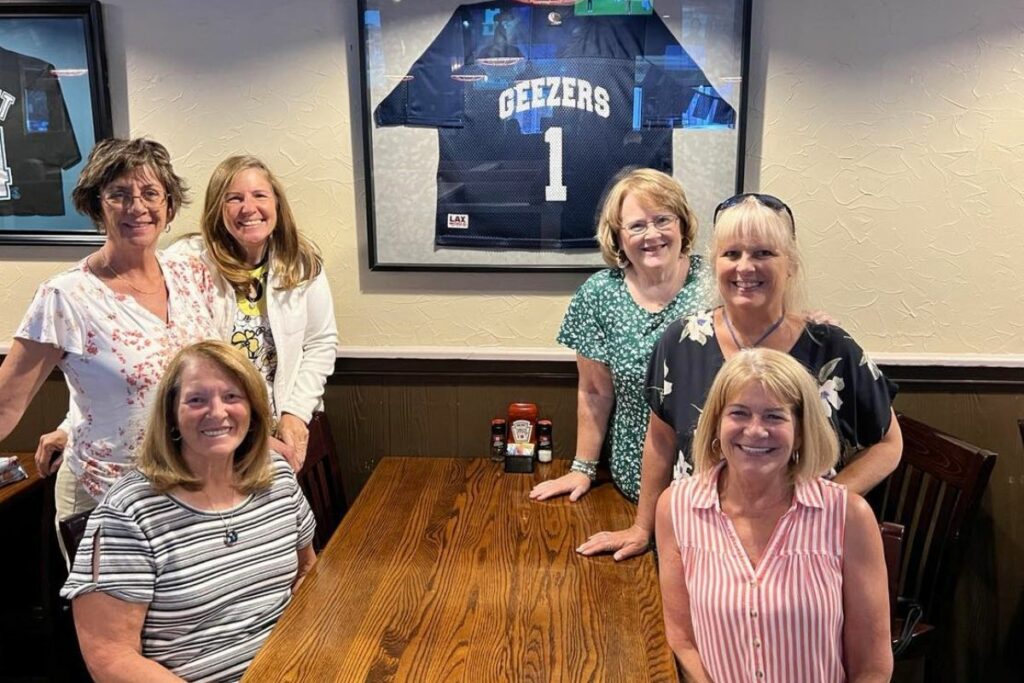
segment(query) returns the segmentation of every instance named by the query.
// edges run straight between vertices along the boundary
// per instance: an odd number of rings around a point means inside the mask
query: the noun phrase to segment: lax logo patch
[[[469,229],[469,218],[468,214],[453,214],[449,213],[447,216],[447,227],[450,229]]]

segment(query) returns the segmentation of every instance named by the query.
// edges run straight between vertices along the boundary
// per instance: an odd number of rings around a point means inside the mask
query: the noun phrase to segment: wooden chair
[[[58,522],[59,531],[62,543],[68,555],[68,561],[69,565],[73,565],[76,553],[84,534],[87,522],[92,510],[78,513],[68,518]]]
[[[890,605],[890,619],[895,619],[897,614],[898,590],[898,584],[903,543],[904,531],[903,525],[890,522],[882,522],[880,528],[883,544],[884,557],[887,571],[889,601]]]
[[[322,412],[316,412],[309,424],[309,440],[307,448],[307,456],[302,469],[298,475],[298,481],[311,506],[317,525],[313,543],[315,552],[319,552],[325,547],[347,510],[347,505],[340,475],[338,459],[335,450],[335,445],[326,415]]]
[[[894,653],[899,656],[922,655],[933,639],[933,629],[941,626],[965,548],[965,536],[969,531],[996,460],[995,454],[962,441],[907,416],[899,415],[904,444],[901,463],[894,472],[868,495],[879,521],[903,524],[905,531],[897,589],[900,603],[899,612],[893,620]]]

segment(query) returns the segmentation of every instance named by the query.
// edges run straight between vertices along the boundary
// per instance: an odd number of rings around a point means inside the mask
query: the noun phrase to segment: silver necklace
[[[225,546],[230,547],[234,546],[237,542],[239,537],[238,532],[233,528],[232,523],[236,506],[232,505],[232,509],[230,514],[226,521],[221,511],[215,508],[207,491],[204,490],[203,492],[212,510],[217,514],[221,521],[224,531],[224,536],[223,541]]]
[[[117,279],[123,282],[129,287],[136,292],[143,295],[153,295],[160,292],[164,285],[163,273],[161,269],[160,285],[156,290],[148,291],[139,288],[126,278],[121,275],[113,266],[109,259],[109,255],[105,255],[106,257],[103,265],[104,269],[109,270],[115,277]]]
[[[737,348],[741,350],[745,350],[754,348],[758,346],[774,332],[778,329],[785,319],[786,314],[784,310],[782,314],[754,343],[748,346],[741,344],[725,310],[724,306],[722,309],[724,321],[732,339]]]

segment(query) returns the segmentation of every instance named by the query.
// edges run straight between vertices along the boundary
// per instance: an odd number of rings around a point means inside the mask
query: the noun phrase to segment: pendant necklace
[[[211,508],[219,517],[224,528],[224,536],[223,541],[225,546],[230,547],[234,546],[237,542],[239,537],[238,532],[233,528],[232,523],[235,510],[233,505],[230,514],[226,521],[220,510],[215,509],[209,494],[204,489],[204,494]]]
[[[786,314],[784,310],[782,314],[753,344],[746,346],[741,344],[724,307],[722,309],[724,321],[734,343],[739,350],[746,350],[754,348],[758,346],[764,341],[781,326],[785,319]]]

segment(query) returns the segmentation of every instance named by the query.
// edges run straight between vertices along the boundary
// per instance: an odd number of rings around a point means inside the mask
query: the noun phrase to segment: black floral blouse
[[[877,366],[849,335],[837,326],[808,323],[790,353],[804,365],[818,381],[821,401],[839,437],[840,445],[840,467],[854,454],[880,441],[888,430],[891,417],[891,403],[899,387],[884,376]],[[691,445],[699,416],[715,376],[724,363],[724,357],[715,336],[713,310],[690,315],[669,326],[655,347],[648,369],[645,394],[651,410],[675,429],[680,456],[678,467],[687,474],[692,471]]]

